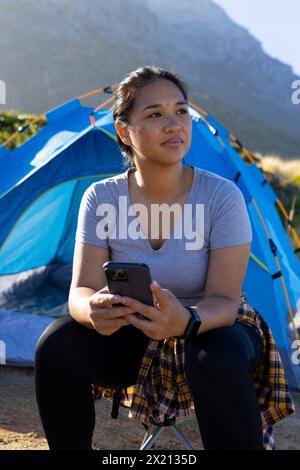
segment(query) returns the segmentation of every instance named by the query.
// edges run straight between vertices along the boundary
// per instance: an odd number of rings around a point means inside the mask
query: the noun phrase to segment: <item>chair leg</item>
[[[145,425],[144,426],[146,429],[146,433],[143,439],[141,446],[139,450],[147,450],[151,449],[154,443],[157,439],[162,431],[164,427],[165,426],[157,426],[153,424]],[[173,431],[179,439],[182,442],[186,449],[190,450],[194,450],[192,446],[189,442],[183,435],[176,425],[174,424],[170,426]]]
[[[145,435],[141,445],[140,450],[147,450],[151,449],[152,446],[160,434],[162,432],[163,428],[162,426],[158,426],[151,424],[149,424],[148,428]]]
[[[175,424],[171,426],[171,428],[173,431],[181,441],[184,445],[186,449],[190,450],[194,450],[192,446],[189,442],[184,436],[181,432],[176,425],[177,424]]]

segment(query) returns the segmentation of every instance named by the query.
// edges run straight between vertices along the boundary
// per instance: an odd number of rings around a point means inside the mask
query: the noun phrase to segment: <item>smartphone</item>
[[[152,292],[150,288],[151,276],[149,267],[144,263],[120,262],[108,261],[103,264],[103,268],[106,276],[108,289],[111,294],[130,297],[138,300],[148,305],[154,306]],[[116,306],[124,304],[113,304]]]

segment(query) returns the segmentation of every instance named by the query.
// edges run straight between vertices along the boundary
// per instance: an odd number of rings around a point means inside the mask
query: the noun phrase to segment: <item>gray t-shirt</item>
[[[208,266],[210,250],[243,244],[252,241],[252,228],[243,194],[232,181],[203,169],[194,167],[192,186],[184,207],[183,213],[170,236],[158,250],[153,249],[145,235],[141,230],[133,211],[130,211],[131,204],[128,186],[128,169],[123,173],[104,179],[89,186],[83,195],[80,206],[76,236],[76,241],[110,250],[110,260],[146,263],[150,268],[152,279],[157,281],[162,287],[170,290],[186,306],[190,306],[200,301],[203,295]],[[107,208],[114,207],[116,217],[108,217]],[[130,226],[130,230],[125,233],[123,229]]]

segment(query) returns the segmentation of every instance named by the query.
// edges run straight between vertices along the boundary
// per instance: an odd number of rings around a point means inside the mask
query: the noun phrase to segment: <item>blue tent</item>
[[[114,125],[111,111],[83,106],[78,97],[46,113],[47,124],[32,138],[13,151],[0,145],[0,228],[0,363],[22,366],[33,365],[35,345],[40,334],[57,316],[68,314],[67,307],[68,288],[70,283],[75,231],[80,200],[85,189],[93,182],[125,171],[116,141]],[[294,250],[288,238],[277,210],[278,198],[251,156],[227,130],[195,105],[191,105],[190,110],[193,120],[193,138],[191,147],[184,160],[185,163],[206,169],[235,182],[243,193],[248,209],[253,231],[253,239],[250,258],[243,288],[248,300],[266,319],[274,335],[286,369],[289,385],[295,389],[300,389],[300,371],[296,343],[298,335],[294,319],[298,307],[300,315],[300,263]]]

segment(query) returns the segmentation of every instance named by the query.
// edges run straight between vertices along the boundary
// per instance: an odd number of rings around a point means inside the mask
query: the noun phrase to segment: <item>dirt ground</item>
[[[39,418],[35,398],[33,379],[33,368],[22,369],[0,366],[0,450],[37,450],[48,449],[47,442]],[[94,446],[99,449],[110,450],[139,449],[144,433],[144,429],[142,424],[128,418],[128,410],[121,408],[118,420],[110,418],[111,402],[106,399],[102,399],[95,402],[96,408],[96,426],[94,436]],[[300,393],[294,393],[293,397],[295,402],[296,412],[291,416],[282,421],[275,426],[275,433],[277,449],[288,450],[300,450]],[[203,449],[195,416],[177,419],[178,428],[184,433],[195,449]],[[162,450],[173,449],[185,449],[173,432],[165,427],[153,448]]]

